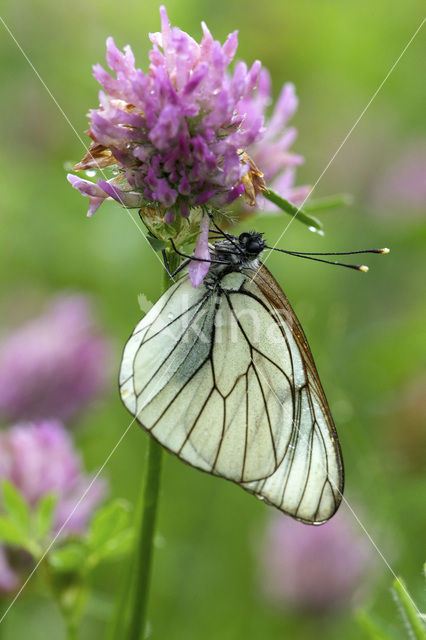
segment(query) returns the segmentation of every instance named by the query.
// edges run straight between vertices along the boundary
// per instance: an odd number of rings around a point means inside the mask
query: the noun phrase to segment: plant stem
[[[426,640],[426,625],[420,616],[412,599],[407,590],[405,583],[399,578],[397,578],[392,585],[397,597],[397,601],[400,606],[407,625],[410,631],[410,635],[417,640]]]
[[[145,629],[148,598],[150,583],[153,549],[153,543],[159,491],[162,455],[162,446],[153,439],[149,437],[147,460],[147,465],[143,495],[142,515],[137,543],[136,578],[132,597],[133,601],[130,614],[129,640],[141,640]]]
[[[66,626],[66,640],[78,640],[78,625],[75,620],[71,619],[72,620],[69,620]]]
[[[134,574],[135,579],[131,593],[130,620],[128,640],[142,640],[144,636],[151,574],[154,535],[158,502],[162,459],[162,448],[160,444],[150,437],[148,443],[147,464],[143,492],[143,502],[140,509],[141,517],[139,533],[137,538],[136,561],[136,566]],[[165,273],[163,290],[167,289],[169,284],[167,273]]]

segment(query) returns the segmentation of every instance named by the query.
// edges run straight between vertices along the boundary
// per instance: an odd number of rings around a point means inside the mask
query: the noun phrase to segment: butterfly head
[[[244,232],[239,235],[238,239],[238,243],[241,249],[243,250],[247,257],[253,258],[259,256],[265,247],[265,242],[263,238],[263,234],[255,232]]]

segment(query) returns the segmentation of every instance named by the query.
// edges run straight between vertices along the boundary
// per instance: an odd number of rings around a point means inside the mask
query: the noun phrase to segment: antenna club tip
[[[386,247],[381,249],[380,248],[380,253],[382,254],[386,254],[390,253],[390,249]]]
[[[360,265],[359,268],[359,270],[363,272],[367,272],[369,271],[369,267],[365,265]]]

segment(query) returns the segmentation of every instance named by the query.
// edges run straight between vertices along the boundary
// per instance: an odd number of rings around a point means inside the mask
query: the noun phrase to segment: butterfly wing
[[[291,382],[266,361],[259,367],[271,369],[268,373],[272,390],[264,384],[252,362],[250,347],[242,338],[238,324],[231,310],[229,296],[200,287],[195,290],[185,275],[167,291],[137,326],[124,350],[120,374],[120,392],[125,405],[147,431],[168,449],[193,466],[239,483],[263,479],[278,469],[287,445],[287,435],[282,429],[282,423],[291,419]],[[227,275],[227,286],[230,292],[239,287],[246,278],[237,272]],[[257,321],[270,324],[269,314],[261,309],[257,310]],[[234,305],[238,308],[240,303],[234,299]],[[284,404],[276,398],[285,399]]]
[[[343,461],[335,427],[304,332],[286,297],[278,284],[265,266],[261,265],[257,270],[246,270],[251,279],[244,285],[248,295],[252,295],[268,308],[271,314],[279,324],[291,357],[291,369],[294,382],[294,418],[291,425],[283,425],[283,428],[290,428],[291,434],[287,449],[280,465],[273,474],[260,481],[242,484],[244,488],[289,514],[305,522],[318,524],[327,520],[334,514],[341,502],[344,484]]]
[[[259,271],[233,272],[222,278],[220,291],[208,290],[204,285],[194,290],[186,275],[171,286],[139,324],[125,347],[120,375],[120,390],[125,405],[147,431],[168,449],[193,466],[236,482],[246,489],[295,517],[312,523],[327,520],[338,506],[340,492],[334,492],[334,482],[341,488],[341,460],[333,424],[304,335],[283,293],[266,268]]]

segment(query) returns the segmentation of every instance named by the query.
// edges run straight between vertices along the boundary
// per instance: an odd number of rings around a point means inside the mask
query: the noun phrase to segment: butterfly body
[[[264,246],[261,234],[248,233],[236,238],[231,236],[212,245],[212,265],[202,285],[195,290],[186,274],[170,287],[137,326],[125,348],[120,375],[120,391],[125,405],[149,433],[169,450],[194,467],[238,483],[241,487],[296,518],[308,523],[320,524],[333,515],[340,503],[343,487],[343,466],[335,428],[305,335],[281,288],[259,259]]]

